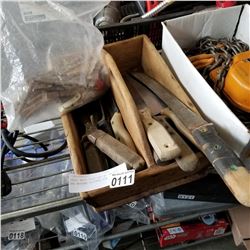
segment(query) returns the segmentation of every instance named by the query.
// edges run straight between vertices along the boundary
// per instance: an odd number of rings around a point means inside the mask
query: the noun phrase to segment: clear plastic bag
[[[9,174],[12,184],[12,192],[7,196],[2,199],[2,212],[10,212],[44,203],[71,197],[77,195],[68,193],[68,174],[73,171],[71,161],[69,160],[63,160],[58,162],[48,163],[42,167],[34,166],[31,168],[23,169],[21,168]],[[47,141],[47,145],[48,150],[52,150],[62,144],[64,140],[63,131],[55,130],[47,131],[42,134],[36,136],[37,139]],[[24,139],[22,142],[23,147],[19,148],[28,152],[38,152],[43,151],[39,145],[34,145],[28,140]],[[26,163],[21,159],[8,162],[8,166],[17,166]],[[68,149],[67,148],[56,155],[64,155],[68,153]]]
[[[98,213],[94,210],[94,208],[85,203],[83,205],[77,206],[66,209],[48,214],[39,216],[37,218],[41,224],[42,228],[49,230],[57,234],[60,243],[66,240],[67,244],[72,244],[81,245],[81,249],[92,250],[97,249],[101,241],[100,238],[103,234],[112,229],[114,221],[114,213],[111,211],[109,211]],[[72,241],[71,243],[70,238]]]
[[[30,219],[23,220],[13,222],[10,222],[2,225],[1,245],[1,249],[8,250],[32,250],[34,249],[36,244],[39,240],[42,232],[42,229],[39,222],[35,219],[34,218],[30,218]],[[30,224],[33,219],[34,221],[34,228],[30,229]],[[11,240],[11,234],[14,238],[13,233],[15,234],[15,240]],[[20,237],[19,239],[20,235],[22,235],[21,238]],[[19,225],[17,224],[20,223]]]
[[[59,112],[67,112],[85,104],[97,98],[105,92],[109,85],[107,70],[101,59],[101,52],[104,42],[101,32],[92,24],[85,21],[90,19],[92,13],[98,13],[98,8],[103,9],[104,3],[100,3],[92,4],[83,2],[80,9],[77,14],[73,11],[78,8],[70,8],[70,4],[62,4],[58,2],[45,1],[43,2],[29,2],[26,11],[21,8],[24,3],[10,2],[3,2],[1,14],[2,24],[1,55],[3,68],[2,80],[1,78],[3,88],[2,99],[8,121],[8,129],[12,131],[16,129],[21,130],[26,126],[48,119],[59,116]],[[27,15],[31,12],[34,15]]]
[[[85,203],[84,206],[79,206],[64,210],[61,212],[62,214],[65,227],[67,234],[71,236],[76,243],[82,243],[82,249],[91,250],[97,249],[101,241],[100,238],[103,234],[112,229],[114,221],[114,215],[112,211],[108,212],[97,213],[92,207]]]
[[[150,223],[150,219],[147,213],[147,208],[149,204],[147,203],[145,199],[140,199],[142,200],[132,202],[128,204],[122,206],[115,209],[114,208],[115,214],[115,215],[121,219],[126,220],[132,220],[138,223],[144,224],[148,224]]]

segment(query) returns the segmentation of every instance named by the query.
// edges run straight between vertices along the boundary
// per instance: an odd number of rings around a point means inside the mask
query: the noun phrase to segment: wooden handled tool
[[[157,155],[161,161],[167,161],[175,158],[181,153],[180,149],[176,143],[166,129],[157,121],[152,117],[151,110],[148,108],[138,92],[137,91],[136,86],[137,82],[133,78],[128,75],[125,75],[124,78],[132,96],[133,96],[135,102],[140,112],[141,118],[150,143]]]
[[[115,136],[117,140],[118,140],[122,143],[126,145],[135,152],[136,152],[136,149],[133,141],[131,137],[128,132],[124,126],[121,114],[119,112],[115,112],[111,119],[111,125]]]
[[[166,117],[164,116],[159,116],[155,118],[168,130],[168,131],[174,139],[180,148],[181,150],[181,152],[179,156],[175,158],[176,161],[178,165],[183,171],[187,172],[195,170],[197,166],[199,160],[197,156],[190,147],[183,139],[171,126],[166,120]]]
[[[108,168],[106,160],[104,156],[97,147],[87,140],[86,139],[83,143],[84,152],[85,154],[85,158],[87,163],[87,167],[88,173],[94,173],[106,170]]]
[[[240,160],[220,137],[217,132],[213,124],[206,121],[199,115],[195,113],[186,106],[164,87],[153,79],[142,73],[133,73],[133,76],[159,97],[169,108],[173,113],[177,115],[182,124],[190,131],[196,143],[211,163],[231,191],[239,202],[244,205],[250,207],[250,174],[249,170],[245,168]]]
[[[179,119],[169,108],[163,108],[160,113],[163,115],[167,116],[169,118],[173,121],[175,125],[181,133],[195,145],[199,148],[199,147],[194,139],[192,135],[188,129]]]
[[[91,122],[85,124],[87,137],[89,140],[91,142],[101,151],[108,156],[114,161],[118,164],[125,163],[132,168],[136,170],[140,170],[144,167],[145,163],[143,159],[136,153],[128,147],[117,140],[108,134],[101,130],[97,129],[95,125],[94,124],[92,116],[91,118]]]

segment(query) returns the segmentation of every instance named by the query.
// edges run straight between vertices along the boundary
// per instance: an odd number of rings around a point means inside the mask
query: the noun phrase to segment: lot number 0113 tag
[[[23,231],[10,231],[8,234],[8,240],[21,240],[25,239],[25,232]]]
[[[128,170],[128,171],[120,173],[117,173],[111,174],[110,181],[110,188],[115,188],[127,186],[132,185],[134,184],[135,174],[135,170]]]

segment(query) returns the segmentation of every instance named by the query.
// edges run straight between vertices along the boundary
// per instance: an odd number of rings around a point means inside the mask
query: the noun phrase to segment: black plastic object
[[[7,195],[11,192],[12,188],[11,180],[10,179],[7,173],[4,168],[4,165],[5,155],[10,151],[17,156],[21,157],[21,159],[27,162],[31,162],[34,161],[27,158],[25,157],[41,158],[41,157],[45,159],[56,154],[60,152],[64,149],[66,148],[67,144],[66,140],[64,141],[62,145],[57,148],[53,150],[48,151],[48,149],[46,145],[42,143],[41,143],[36,139],[30,136],[24,134],[20,134],[20,136],[33,142],[37,142],[44,151],[45,152],[39,153],[32,153],[26,152],[19,150],[14,146],[16,141],[19,134],[19,131],[15,131],[11,133],[6,129],[4,129],[0,132],[2,132],[2,141],[3,143],[1,147],[1,193],[2,197]]]
[[[171,19],[186,15],[191,14],[198,10],[203,9],[208,5],[215,4],[208,2],[189,2],[191,3],[176,2],[170,6],[160,15],[155,17],[143,19],[139,17],[129,22],[125,23],[119,23],[111,25],[99,27],[99,30],[103,33],[105,44],[118,41],[130,38],[138,35],[145,34],[148,36],[157,49],[161,49],[162,43],[162,26],[161,22]]]
[[[32,153],[26,152],[19,150],[15,147],[14,148],[14,143],[11,143],[8,138],[8,137],[10,133],[7,129],[3,129],[5,130],[2,130],[2,138],[5,144],[9,150],[13,152],[16,156],[23,157],[30,157],[39,158],[43,157],[46,158],[50,156],[52,156],[60,152],[64,149],[66,148],[67,144],[66,139],[61,146],[53,150],[48,151],[47,148],[47,147],[42,146],[45,150],[45,152],[39,153]],[[33,141],[37,141],[37,140],[27,135],[22,135],[21,133],[21,136],[28,139]],[[20,132],[16,131],[13,133],[17,132],[18,133]]]
[[[168,190],[164,192],[164,198],[169,199],[191,200],[196,201],[212,202],[221,203],[234,203],[238,204],[237,200],[234,197],[230,191],[219,176],[220,175],[214,174],[208,174],[206,177],[190,183],[182,185],[178,187]]]
[[[2,169],[1,172],[1,195],[2,197],[8,195],[12,190],[12,188],[11,181],[5,170]]]

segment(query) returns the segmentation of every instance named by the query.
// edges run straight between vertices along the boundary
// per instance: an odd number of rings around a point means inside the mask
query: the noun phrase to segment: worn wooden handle
[[[102,171],[107,169],[107,163],[105,160],[105,158],[96,146],[87,140],[83,143],[83,144],[85,155],[86,160],[87,164],[88,173],[94,173]]]
[[[235,170],[232,170],[228,172],[224,175],[224,181],[227,185],[236,198],[241,204],[245,206],[250,207],[250,174],[248,170],[244,167],[241,166],[237,166]]]
[[[212,164],[225,183],[234,195],[237,200],[242,204],[246,206],[250,207],[250,172],[243,166],[241,162],[234,153],[225,143],[218,135],[215,129],[213,124],[206,124],[197,128],[192,131],[193,136],[200,148]]]
[[[124,162],[130,166],[132,168],[136,170],[139,170],[143,168],[145,164],[144,160],[136,153],[128,147],[117,140],[108,134],[104,132],[101,130],[96,129],[92,131],[91,131],[87,136],[90,141],[94,144],[104,153],[108,156],[114,161],[118,164],[124,163]]]
[[[179,155],[181,151],[179,147],[165,128],[159,122],[154,119],[153,118],[149,109],[147,108],[141,110],[140,113],[142,121],[148,137],[150,143],[156,153],[161,161],[167,161],[175,158]]]
[[[165,117],[159,117],[158,120],[168,131],[171,135],[179,147],[180,147],[181,151],[180,155],[176,158],[175,159],[178,165],[182,170],[186,172],[193,171],[196,169],[197,165],[199,160],[197,156],[189,146],[183,139],[171,126],[166,120]]]
[[[112,115],[111,124],[112,128],[115,136],[117,140],[118,140],[122,143],[126,145],[135,152],[136,152],[136,149],[133,141],[130,135],[124,126],[121,114],[119,112],[115,112],[113,116]]]
[[[199,147],[193,137],[189,129],[183,125],[183,124],[175,114],[168,108],[165,108],[161,110],[161,114],[165,115],[166,116],[172,120],[175,125],[184,136],[195,145],[198,147]]]

